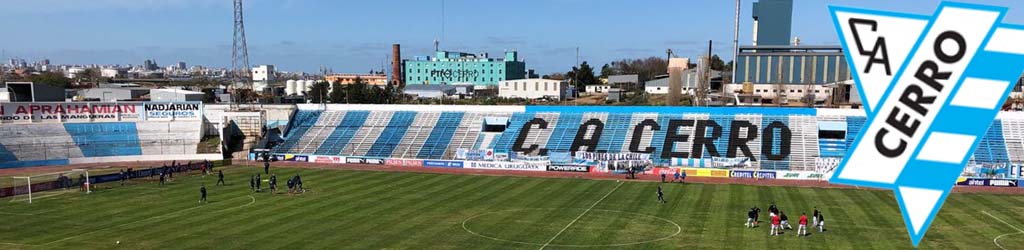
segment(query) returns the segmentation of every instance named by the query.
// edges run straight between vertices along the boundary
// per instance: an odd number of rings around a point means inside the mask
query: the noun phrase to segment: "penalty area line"
[[[600,203],[622,186],[625,182],[618,182],[618,185],[593,204],[563,228],[544,244],[538,249],[542,250],[544,249],[565,231]]]
[[[1000,248],[1000,249],[1007,250],[1008,249],[1004,247],[998,243],[998,240],[1003,237],[1011,235],[1020,234],[1024,234],[1024,230],[1022,230],[1011,224],[991,214],[986,211],[982,211],[983,213],[992,218],[997,220],[1010,227],[1018,231],[1018,232],[1009,233],[997,236],[998,237],[993,238],[993,242],[996,246]]]

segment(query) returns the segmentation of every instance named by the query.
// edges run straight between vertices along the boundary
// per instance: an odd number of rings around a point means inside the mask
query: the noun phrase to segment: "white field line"
[[[609,196],[613,193],[620,187],[622,186],[624,182],[619,182],[613,189],[592,205],[563,228],[543,245],[538,249],[542,250],[545,248],[565,231],[600,203]]]
[[[1008,249],[1002,246],[998,243],[998,240],[1003,237],[1016,234],[1024,234],[1024,230],[1022,230],[1003,220],[991,214],[986,211],[981,211],[985,214],[993,218],[1018,231],[1018,232],[1003,234],[993,238],[993,242],[996,246],[1000,248],[1001,249],[1006,250]]]

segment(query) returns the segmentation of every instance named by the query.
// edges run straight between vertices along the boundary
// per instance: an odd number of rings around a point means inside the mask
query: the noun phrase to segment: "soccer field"
[[[285,168],[274,168],[281,187],[292,174],[300,173],[309,192],[300,195],[251,193],[248,184],[250,174],[262,173],[262,168],[226,167],[228,187],[215,186],[216,176],[180,176],[162,188],[154,182],[138,182],[123,186],[108,183],[91,194],[50,192],[38,193],[32,205],[20,198],[0,200],[0,249],[466,249],[789,249],[907,249],[911,247],[892,193],[887,191],[636,182],[601,180],[536,178]],[[924,249],[999,249],[996,242],[1006,249],[1024,249],[1024,210],[1024,196],[984,194],[951,194],[920,248]],[[800,213],[818,206],[825,214],[827,231],[798,238],[794,230],[779,236],[769,236],[767,205],[774,200],[795,225]],[[750,229],[744,227],[747,208],[756,205],[762,208],[762,227]],[[205,183],[210,192],[209,203],[198,205],[199,185]],[[668,203],[656,203],[656,186],[663,186]]]

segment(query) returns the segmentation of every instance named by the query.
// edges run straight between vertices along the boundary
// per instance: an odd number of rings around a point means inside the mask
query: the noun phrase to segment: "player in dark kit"
[[[262,183],[261,175],[257,173],[255,181],[256,188],[256,192],[261,192],[261,181]]]
[[[216,185],[226,185],[225,181],[224,180],[224,175],[222,171],[218,171],[218,180]]]
[[[255,191],[256,189],[255,184],[256,186],[255,176],[253,175],[251,175],[250,180],[250,187],[251,191]]]
[[[271,194],[272,194],[276,193],[276,175],[271,175],[269,182]]]
[[[268,161],[264,161],[264,166],[265,174],[269,174],[270,162]]]
[[[755,225],[759,225],[759,216],[761,209],[755,206],[753,209],[754,211],[754,223]]]
[[[662,203],[666,203],[666,201],[663,196],[663,192],[661,186],[658,186],[657,193],[658,197],[657,197],[659,202]]]
[[[207,190],[205,187],[205,185],[202,185],[200,189],[201,197],[199,201],[199,203],[202,203],[207,201]]]
[[[748,228],[753,228],[755,225],[755,217],[756,217],[754,208],[750,208],[747,213],[748,219],[747,217],[747,221],[744,225]]]

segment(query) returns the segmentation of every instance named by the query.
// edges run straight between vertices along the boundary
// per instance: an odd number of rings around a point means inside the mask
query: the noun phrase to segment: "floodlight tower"
[[[234,4],[234,24],[233,41],[232,60],[231,81],[232,88],[235,88],[236,83],[240,83],[251,91],[253,90],[251,72],[247,49],[245,32],[243,18],[243,5],[242,0],[233,0]],[[234,90],[232,94],[234,100],[232,100],[232,106],[237,108],[237,103],[248,100],[241,100],[241,96]]]

